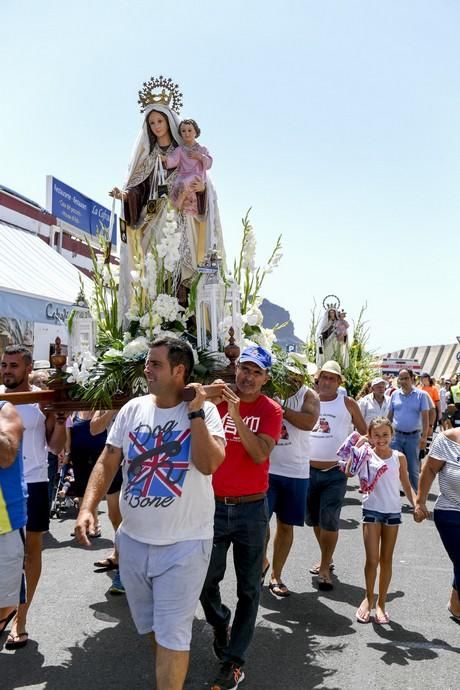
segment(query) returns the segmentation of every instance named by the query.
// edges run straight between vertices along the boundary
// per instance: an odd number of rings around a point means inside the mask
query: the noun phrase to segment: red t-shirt
[[[254,462],[242,444],[234,423],[227,411],[227,403],[224,402],[217,406],[223,423],[226,441],[226,452],[224,461],[213,475],[213,485],[215,496],[241,496],[266,492],[268,488],[268,478],[269,460],[259,464]],[[248,428],[256,434],[264,434],[270,436],[276,442],[280,439],[283,417],[282,410],[279,404],[264,395],[260,395],[255,402],[240,402],[240,414]]]

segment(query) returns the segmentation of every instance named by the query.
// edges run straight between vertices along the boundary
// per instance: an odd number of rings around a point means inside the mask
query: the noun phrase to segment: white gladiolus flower
[[[139,321],[140,317],[135,307],[133,307],[127,312],[126,313],[126,317],[128,321]]]
[[[132,282],[139,282],[140,278],[140,272],[137,270],[131,270],[130,273],[131,278]]]
[[[148,353],[148,342],[146,337],[141,336],[129,342],[124,348],[122,353],[125,358],[129,359],[139,355]]]
[[[150,325],[150,315],[147,313],[140,318],[140,324],[141,328],[145,329],[149,327]]]
[[[110,348],[104,353],[103,357],[105,358],[118,357],[122,357],[122,352],[119,350],[114,348]]]

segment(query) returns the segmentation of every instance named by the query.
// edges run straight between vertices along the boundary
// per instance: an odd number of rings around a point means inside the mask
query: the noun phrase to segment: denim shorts
[[[135,540],[118,529],[116,539],[119,552],[120,576],[126,591],[128,603],[135,626],[141,635],[154,631],[156,642],[164,648],[176,651],[188,651],[190,647],[193,620],[207,571],[212,549],[212,539],[183,541],[167,545],[152,545]]]
[[[288,525],[303,526],[305,521],[306,499],[308,488],[309,478],[298,478],[286,477],[269,473],[269,488],[267,494],[269,513],[270,518],[274,512],[281,522]]]
[[[383,513],[376,511],[363,508],[363,516],[362,523],[378,523],[383,524],[387,526],[398,526],[402,521],[400,512],[396,513]]]

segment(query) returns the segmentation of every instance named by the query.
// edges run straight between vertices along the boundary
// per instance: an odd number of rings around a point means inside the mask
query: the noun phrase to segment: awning
[[[0,222],[0,316],[22,320],[46,323],[57,323],[65,321],[80,290],[80,279],[83,283],[86,298],[90,299],[93,287],[92,281],[42,240],[32,233],[4,224]]]

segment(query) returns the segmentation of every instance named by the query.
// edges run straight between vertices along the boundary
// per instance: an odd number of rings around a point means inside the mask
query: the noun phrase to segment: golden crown
[[[142,114],[148,105],[160,104],[166,106],[173,110],[179,115],[182,104],[182,94],[179,90],[179,86],[173,82],[170,78],[166,78],[160,75],[159,77],[153,77],[147,82],[143,82],[143,87],[139,92],[139,97],[138,102],[141,107],[140,110]]]

